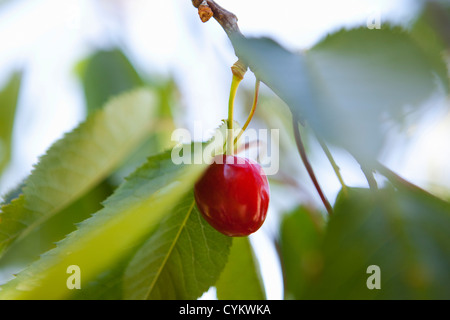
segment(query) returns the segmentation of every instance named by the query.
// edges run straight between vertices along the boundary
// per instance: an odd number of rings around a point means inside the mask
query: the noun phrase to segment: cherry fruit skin
[[[258,230],[262,225],[265,220],[269,203],[270,192],[267,178],[264,174],[260,165],[252,160],[235,156],[225,155],[218,155],[208,168],[202,177],[196,184],[194,188],[194,194],[197,206],[201,214],[210,225],[223,234],[234,237],[241,236],[246,236]]]

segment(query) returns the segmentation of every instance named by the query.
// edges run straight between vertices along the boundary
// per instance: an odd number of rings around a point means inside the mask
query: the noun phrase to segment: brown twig
[[[293,117],[293,127],[295,139],[300,156],[311,179],[329,215],[332,215],[333,210],[328,200],[322,190],[315,175],[314,171],[308,159],[305,148],[302,141],[299,129],[298,127],[299,123],[296,117]]]
[[[242,35],[239,29],[237,22],[238,21],[237,16],[223,8],[212,0],[192,0],[192,4],[198,9],[203,7],[204,11],[206,6],[210,8],[213,14],[214,19],[220,24],[228,36],[229,37],[237,35],[237,34]]]

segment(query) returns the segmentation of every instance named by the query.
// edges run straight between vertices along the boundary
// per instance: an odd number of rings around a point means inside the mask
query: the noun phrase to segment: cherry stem
[[[242,79],[233,74],[232,82],[231,85],[229,101],[228,106],[227,135],[227,139],[226,154],[231,155],[233,155],[234,146],[233,141],[234,143],[233,124],[234,102],[237,90],[238,87]]]
[[[251,121],[254,115],[256,108],[258,100],[259,90],[260,84],[260,80],[256,78],[254,95],[252,107],[249,115],[244,125],[237,136],[234,141],[234,143],[235,145],[247,128]]]
[[[340,169],[338,165],[336,163],[328,147],[323,139],[315,132],[314,132],[319,143],[327,157],[339,181],[342,187],[342,190],[345,195],[347,195],[347,187],[340,173]]]
[[[293,126],[295,139],[300,156],[311,179],[324,205],[329,215],[332,216],[333,210],[329,202],[323,192],[318,182],[312,167],[308,159],[304,145],[302,141],[298,125],[298,120],[293,115]]]

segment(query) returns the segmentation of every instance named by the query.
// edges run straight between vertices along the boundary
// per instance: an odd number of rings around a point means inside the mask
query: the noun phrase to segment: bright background
[[[96,49],[107,48],[119,44],[138,68],[152,74],[172,75],[177,82],[187,116],[179,125],[191,130],[194,122],[200,122],[203,128],[215,128],[227,115],[227,103],[231,76],[229,67],[236,61],[231,45],[221,27],[213,20],[203,25],[189,0],[156,1],[138,0],[6,0],[0,8],[0,88],[4,84],[11,72],[21,66],[26,69],[21,90],[14,131],[12,160],[0,181],[0,195],[17,185],[30,173],[32,166],[53,142],[79,124],[86,116],[82,88],[73,71],[75,64]],[[405,25],[413,18],[418,8],[415,1],[399,0],[390,1],[348,0],[341,1],[327,0],[313,1],[223,0],[217,2],[238,16],[240,29],[246,35],[273,37],[292,51],[308,49],[328,33],[343,27],[365,25],[370,17],[380,17],[382,24],[391,21]],[[450,166],[446,161],[450,156],[450,147],[445,138],[449,136],[450,116],[447,111],[431,115],[411,131],[415,137],[408,145],[402,140],[392,141],[394,152],[385,157],[384,162],[401,175],[422,186],[450,186]],[[267,227],[251,237],[260,262],[268,299],[281,299],[283,292],[280,269],[275,250],[270,239],[274,232]],[[325,191],[332,200],[340,188],[325,158],[313,158],[313,162]],[[365,185],[363,177],[354,170],[354,164],[344,155],[336,155],[348,185]],[[289,205],[289,194],[283,200],[274,201],[271,211]],[[249,71],[242,85],[251,89],[255,80]],[[214,292],[209,292],[204,297],[214,297]],[[432,101],[444,104],[444,100]]]

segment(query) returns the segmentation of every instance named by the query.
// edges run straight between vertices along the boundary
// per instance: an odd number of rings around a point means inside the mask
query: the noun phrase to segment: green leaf
[[[290,108],[293,114],[310,118],[316,117],[314,106],[318,104],[317,98],[314,94],[306,59],[304,55],[291,53],[275,41],[268,38],[241,38],[237,37],[231,39],[239,57],[248,64],[257,77],[272,89]]]
[[[279,245],[284,277],[284,290],[286,299],[301,299],[309,285],[319,276],[323,268],[323,264],[322,245],[324,233],[324,222],[322,216],[318,213],[306,207],[301,206],[283,217],[280,227]]]
[[[248,237],[243,237],[241,238],[234,238],[228,262],[219,279],[216,284],[217,294],[218,299],[225,300],[262,300],[266,298],[263,281],[262,280],[257,259],[254,253]]]
[[[117,298],[117,292],[107,294],[103,292],[109,288],[120,289],[116,281],[112,284],[104,284],[114,275],[119,274],[124,263],[155,229],[163,217],[170,212],[189,190],[211,162],[216,151],[222,151],[224,141],[213,139],[208,143],[192,143],[150,158],[147,163],[133,173],[104,203],[104,208],[78,225],[78,229],[59,242],[55,248],[42,255],[40,259],[19,273],[17,277],[0,288],[0,299],[59,299],[73,297],[83,297],[83,294],[73,292],[67,288],[66,281],[68,277],[66,271],[69,266],[76,265],[81,269],[84,285],[88,290],[87,295],[93,294]],[[185,152],[189,153],[191,160],[203,160],[198,164],[175,164],[173,157]],[[225,130],[223,125],[218,131]]]
[[[446,47],[450,47],[450,38],[448,33],[448,29],[450,26],[450,11],[446,12],[445,8],[435,2],[425,2],[422,10],[411,28],[411,35],[425,53],[445,52]],[[447,79],[444,83],[444,85],[447,89],[449,85],[446,63],[442,58],[442,55],[438,56],[430,54],[429,59],[432,64],[433,63],[435,71],[442,72],[438,75],[442,79]]]
[[[10,160],[11,154],[11,140],[14,122],[17,103],[22,76],[22,72],[15,72],[10,78],[7,84],[0,92],[0,175]]]
[[[17,273],[39,258],[39,255],[53,248],[56,242],[61,240],[69,233],[76,229],[75,224],[87,219],[91,215],[102,208],[101,203],[113,192],[110,186],[105,180],[102,183],[90,190],[83,196],[64,209],[54,215],[44,222],[37,228],[33,229],[28,235],[19,241],[15,241],[5,253],[0,260],[0,270],[6,270],[10,271],[10,275],[4,274],[9,278],[5,279],[0,279],[0,283],[4,283],[11,278],[13,273]]]
[[[22,195],[7,205],[1,207],[0,218],[0,252],[4,250],[11,242],[20,236],[24,236],[49,218],[75,201],[110,174],[124,159],[128,154],[132,150],[148,136],[151,131],[152,125],[151,121],[154,110],[154,101],[152,93],[147,90],[139,90],[125,94],[110,101],[104,109],[95,113],[74,130],[55,143],[40,160],[25,183]]]
[[[189,193],[161,223],[153,235],[146,241],[133,258],[126,270],[124,278],[124,299],[197,299],[211,286],[215,283],[227,260],[232,239],[215,230],[202,218],[195,205],[193,194]]]
[[[0,203],[0,208],[5,205],[6,205],[10,203],[15,199],[19,197],[22,193],[22,189],[25,185],[25,180],[24,180],[18,184],[13,188],[11,189],[6,193],[0,196],[3,198],[1,202]]]
[[[363,189],[349,189],[348,197],[340,193],[336,202],[334,214],[330,220],[324,243],[324,271],[319,281],[311,286],[306,298],[333,299],[450,299],[450,272],[450,204],[416,188],[397,186],[397,189],[390,188],[374,191]],[[370,265],[378,266],[380,270],[380,289],[369,290],[366,283],[371,275],[367,270]]]
[[[306,120],[314,130],[330,142],[346,149],[363,161],[370,161],[377,156],[383,144],[388,121],[401,123],[407,114],[436,91],[438,79],[448,92],[447,71],[437,46],[425,47],[400,28],[385,27],[380,30],[370,30],[366,28],[343,30],[328,36],[309,51],[296,54],[288,51],[272,40],[265,38],[233,39],[233,43],[240,58],[247,63],[255,74],[289,105],[293,114]]]
[[[78,265],[82,273],[82,281],[86,284],[111,268],[144,240],[146,236],[188,191],[203,171],[207,165],[174,165],[171,158],[171,151],[151,158],[148,162],[128,178],[104,204],[104,208],[80,224],[77,230],[58,243],[55,249],[50,250],[28,268],[18,274],[16,278],[3,286],[0,292],[0,299],[60,299],[69,297],[71,292],[66,285],[67,275],[66,270],[69,265]]]
[[[87,109],[89,114],[101,108],[110,97],[117,95],[134,88],[143,86],[147,86],[152,89],[155,95],[155,111],[153,115],[153,119],[157,125],[153,129],[151,134],[130,154],[126,160],[109,178],[109,182],[115,185],[120,185],[123,179],[143,164],[148,156],[157,154],[172,146],[171,135],[175,127],[172,115],[172,111],[178,102],[175,98],[176,94],[176,86],[172,79],[168,80],[152,75],[149,80],[141,78],[136,69],[122,50],[116,48],[109,50],[103,50],[97,51],[79,63],[75,69],[79,79],[83,86]]]
[[[78,64],[76,68],[77,73],[83,85],[88,112],[91,113],[101,108],[111,97],[143,85],[143,81],[129,60],[121,50],[117,49],[98,51]]]
[[[109,181],[115,185],[119,185],[123,180],[127,176],[133,172],[145,162],[148,156],[160,153],[172,147],[176,144],[172,140],[172,134],[176,128],[174,120],[172,116],[172,109],[176,109],[178,102],[177,89],[175,84],[172,80],[159,79],[148,85],[154,91],[157,97],[157,109],[153,118],[156,125],[153,129],[150,135],[134,152],[130,154],[126,161],[109,177]]]

